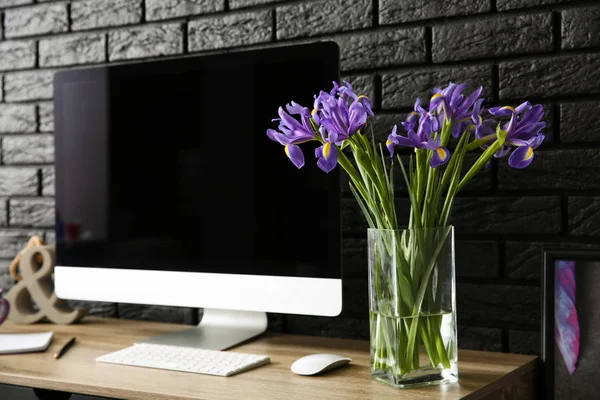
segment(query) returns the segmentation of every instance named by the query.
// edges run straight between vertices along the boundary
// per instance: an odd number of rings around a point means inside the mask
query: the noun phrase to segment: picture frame
[[[595,339],[590,333],[595,330],[600,333],[600,307],[591,307],[600,304],[600,290],[590,291],[594,287],[600,289],[600,250],[572,247],[557,249],[546,248],[542,250],[543,270],[541,351],[542,369],[542,398],[549,400],[580,400],[597,399],[600,392],[600,379],[596,378],[600,363],[600,335]],[[577,341],[577,353],[567,345],[574,340],[561,340],[560,337],[565,338],[569,337],[565,332],[564,324],[567,331],[571,329],[568,325],[572,323],[573,319],[559,316],[560,329],[556,329],[555,313],[557,284],[563,285],[560,296],[563,300],[560,313],[565,315],[565,303],[572,303],[565,300],[565,270],[573,270],[574,282],[574,293],[567,298],[573,298],[576,312],[576,325],[579,331],[579,337]],[[557,271],[561,267],[561,277],[557,283]],[[576,353],[578,357],[571,357]],[[559,336],[558,341],[555,335]]]

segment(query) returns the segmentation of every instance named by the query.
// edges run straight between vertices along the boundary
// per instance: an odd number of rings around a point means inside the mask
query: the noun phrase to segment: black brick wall
[[[53,242],[52,219],[54,204],[52,74],[59,69],[118,61],[154,59],[160,57],[329,39],[340,44],[342,73],[360,91],[371,97],[377,114],[373,124],[377,138],[384,139],[393,124],[401,122],[417,96],[427,96],[430,89],[456,79],[485,87],[487,99],[494,104],[515,104],[527,98],[542,103],[547,108],[548,138],[528,170],[514,171],[498,162],[468,186],[455,207],[459,331],[460,347],[530,353],[539,350],[541,247],[575,244],[600,248],[600,129],[597,122],[600,109],[600,2],[596,0],[290,0],[77,0],[68,1],[0,0],[1,17],[0,64],[0,287],[9,288],[8,263],[32,234],[43,234]],[[344,245],[344,312],[335,319],[271,315],[272,330],[349,337],[368,338],[365,223],[346,186],[342,206]],[[94,303],[94,314],[193,323],[200,317],[196,309]],[[398,185],[400,216],[406,219],[408,204],[401,181]]]

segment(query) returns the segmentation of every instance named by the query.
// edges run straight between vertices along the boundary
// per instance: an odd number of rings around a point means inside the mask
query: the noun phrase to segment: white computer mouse
[[[340,356],[333,354],[313,354],[300,358],[293,363],[291,367],[292,372],[301,375],[315,375],[346,365],[351,362],[350,358]]]

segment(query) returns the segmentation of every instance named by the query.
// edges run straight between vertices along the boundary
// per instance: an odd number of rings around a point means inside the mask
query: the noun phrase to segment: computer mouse
[[[315,375],[346,365],[351,362],[350,358],[340,356],[333,354],[313,354],[300,358],[293,363],[291,367],[292,372],[301,375]]]

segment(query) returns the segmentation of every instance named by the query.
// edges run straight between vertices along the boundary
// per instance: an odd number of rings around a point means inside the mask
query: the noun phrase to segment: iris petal
[[[446,164],[449,160],[450,156],[450,153],[447,148],[439,147],[437,149],[433,150],[433,154],[430,160],[430,166],[433,168]]]
[[[328,173],[332,171],[336,167],[338,159],[338,152],[337,147],[333,144],[327,142],[323,145],[316,149],[315,154],[318,158],[317,162],[317,166],[325,172]]]
[[[284,148],[285,153],[295,166],[299,169],[303,167],[305,162],[303,153],[301,149],[297,146],[292,144],[287,144]]]
[[[527,146],[520,146],[512,153],[508,160],[508,164],[512,167],[518,169],[526,168],[529,164],[530,165],[534,157],[533,147]]]

